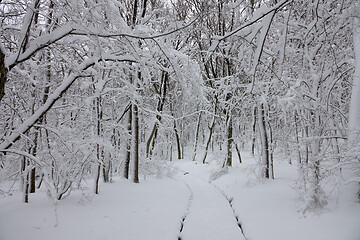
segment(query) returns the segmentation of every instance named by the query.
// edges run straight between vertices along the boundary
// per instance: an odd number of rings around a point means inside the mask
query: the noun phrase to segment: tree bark
[[[227,123],[227,153],[226,162],[226,166],[232,166],[232,145],[233,141],[232,134],[233,130],[232,125],[232,117],[230,113],[228,113],[227,118],[226,125]]]
[[[258,110],[260,135],[261,141],[261,150],[262,164],[264,168],[264,170],[263,174],[265,178],[269,179],[269,153],[268,138],[266,130],[265,114],[264,105],[265,104],[261,103]]]
[[[8,71],[6,67],[5,66],[5,53],[3,52],[2,45],[0,47],[0,103],[5,94],[5,84],[7,80],[7,73]]]
[[[128,115],[128,122],[127,131],[129,136],[126,142],[126,152],[124,168],[124,177],[127,179],[129,179],[129,172],[131,156],[131,145],[132,127],[132,112],[133,112],[132,108],[133,103],[132,105],[131,103]]]
[[[235,146],[239,160],[239,163],[242,163],[242,159],[241,156],[240,151],[237,144],[235,144]]]
[[[174,124],[173,126],[176,139],[177,147],[178,159],[182,159],[182,155],[181,152],[182,154],[181,148],[180,139],[177,128],[176,124],[176,120],[174,118]]]
[[[204,165],[206,162],[206,158],[208,153],[209,147],[211,142],[214,129],[215,125],[216,105],[215,108],[214,113],[211,124],[209,128],[209,135],[206,143],[205,152],[202,162]]]
[[[134,113],[133,121],[134,129],[133,127],[134,146],[134,173],[133,180],[135,183],[139,183],[139,178],[138,174],[139,166],[139,125],[138,106],[135,104],[133,104],[133,115]]]
[[[200,111],[198,118],[196,129],[194,144],[194,147],[192,160],[195,161],[197,150],[199,136],[200,126],[201,120],[201,116],[202,112]]]
[[[157,110],[158,114],[156,116],[156,121],[154,124],[153,128],[149,137],[147,141],[146,148],[146,155],[147,157],[151,157],[153,151],[155,146],[155,141],[157,136],[159,124],[162,118],[160,114],[163,110],[164,105],[166,97],[167,90],[168,74],[168,73],[163,71],[162,73],[160,89],[155,91],[159,94],[159,98],[157,106]],[[157,89],[155,85],[154,84],[154,88]]]
[[[97,162],[97,173],[95,181],[95,194],[99,194],[99,181],[101,172],[102,162],[102,150],[100,144],[96,144]],[[97,97],[96,100],[96,118],[97,136],[100,137],[101,135],[101,112],[102,112],[100,108],[101,108],[100,103],[101,105],[100,101],[101,101],[99,97]]]
[[[252,129],[252,139],[251,152],[254,156],[255,153],[256,133],[256,127],[257,111],[257,107],[255,106],[253,110],[253,114]]]

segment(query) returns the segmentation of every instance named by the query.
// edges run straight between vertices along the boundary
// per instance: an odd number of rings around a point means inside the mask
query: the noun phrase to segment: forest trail
[[[213,185],[205,180],[199,175],[186,172],[182,179],[190,189],[192,193],[192,197],[190,200],[189,208],[184,220],[179,239],[184,240],[196,240],[200,239],[215,240],[223,239],[224,240],[246,240],[242,232],[238,225],[231,206],[225,196]]]

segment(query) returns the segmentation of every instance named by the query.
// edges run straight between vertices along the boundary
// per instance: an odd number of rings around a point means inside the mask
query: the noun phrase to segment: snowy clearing
[[[0,199],[0,240],[15,240],[26,239],[30,240],[61,239],[98,240],[125,239],[129,240],[146,239],[173,239],[190,240],[194,239],[221,240],[241,239],[256,240],[301,240],[305,239],[324,240],[358,240],[360,236],[360,206],[355,204],[342,204],[330,209],[330,207],[317,214],[311,212],[304,214],[298,211],[299,203],[294,187],[297,168],[286,163],[276,163],[276,179],[263,182],[257,181],[254,172],[255,160],[247,154],[242,165],[238,163],[227,171],[221,169],[216,160],[206,165],[186,160],[176,160],[173,165],[177,173],[172,177],[156,178],[152,177],[137,184],[121,179],[115,179],[114,183],[102,184],[100,196],[91,194],[91,187],[82,191],[75,191],[68,198],[57,202],[57,208],[43,192],[35,194],[27,205],[22,203],[20,193]]]

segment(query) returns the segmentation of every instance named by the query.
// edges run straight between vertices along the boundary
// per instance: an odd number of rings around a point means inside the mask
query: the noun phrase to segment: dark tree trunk
[[[265,113],[264,104],[260,104],[260,109],[258,110],[259,114],[259,122],[260,134],[262,146],[262,159],[264,166],[264,177],[268,179],[269,179],[270,176],[269,171],[269,147],[268,138],[267,134],[266,127]]]
[[[295,136],[297,147],[298,157],[298,161],[300,167],[302,163],[301,153],[301,150],[299,138],[298,134],[299,132],[297,113],[295,110],[294,114],[295,130]],[[291,161],[290,159],[290,163],[291,165]]]
[[[240,151],[237,144],[235,144],[235,146],[237,153],[239,161],[239,163],[242,163],[242,159],[241,156]]]
[[[0,103],[5,94],[5,84],[7,80],[7,73],[8,71],[6,67],[5,66],[5,53],[2,52],[0,48]]]
[[[138,106],[135,104],[133,104],[134,124],[134,147],[134,177],[133,181],[136,183],[139,183],[139,178],[138,174],[139,166],[139,123],[138,110]]]
[[[174,118],[174,124],[173,126],[176,139],[176,140],[177,147],[178,159],[182,159],[182,155],[181,152],[182,154],[181,148],[180,139],[177,128],[176,124],[176,120]]]
[[[29,202],[29,171],[28,173],[27,168],[29,164],[29,163],[26,158],[27,157],[23,157],[23,158],[21,162],[21,167],[22,185],[22,190],[24,194],[24,202],[27,203]]]
[[[233,141],[232,134],[233,130],[232,125],[232,117],[229,113],[227,116],[227,122],[226,120],[227,128],[227,153],[226,162],[226,166],[232,166],[232,145]]]
[[[129,171],[131,156],[131,145],[132,127],[132,103],[130,106],[128,117],[128,125],[127,129],[129,137],[128,138],[126,144],[126,154],[124,168],[124,177],[127,179],[129,179]]]
[[[102,149],[100,145],[101,144],[96,144],[97,162],[98,166],[97,167],[97,173],[95,181],[95,194],[99,194],[99,181],[101,172],[102,164]],[[97,136],[100,137],[101,135],[101,121],[102,115],[101,104],[101,100],[99,96],[97,99],[96,97],[96,114],[97,120],[96,124],[97,130]]]
[[[153,151],[155,146],[155,141],[157,137],[159,124],[160,123],[162,118],[160,114],[162,113],[165,102],[167,90],[168,74],[168,73],[163,71],[162,73],[161,82],[159,89],[158,90],[155,84],[154,86],[155,90],[159,96],[159,98],[157,106],[157,110],[158,114],[156,116],[156,121],[154,124],[153,128],[149,137],[147,141],[146,150],[146,155],[147,157],[151,157]]]
[[[199,137],[200,126],[201,120],[201,115],[202,111],[201,113],[200,111],[197,123],[195,136],[194,145],[193,157],[192,160],[195,161],[197,150],[198,143]]]
[[[215,125],[216,105],[215,108],[214,115],[212,120],[211,125],[209,128],[209,136],[207,140],[205,150],[205,154],[202,161],[204,165],[206,163],[206,159],[210,145],[212,138],[213,133]],[[212,143],[212,147],[213,149],[213,145]]]
[[[252,139],[251,152],[254,156],[255,152],[256,135],[256,122],[257,116],[256,118],[257,114],[257,107],[254,107],[253,114],[252,131]]]

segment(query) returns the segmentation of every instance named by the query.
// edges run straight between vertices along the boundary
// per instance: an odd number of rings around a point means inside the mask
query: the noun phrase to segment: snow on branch
[[[98,30],[100,29],[91,29],[93,30],[78,28],[80,29],[75,29],[72,32],[73,35],[84,35],[88,36],[105,37],[103,38],[112,37],[126,37],[145,40],[148,39],[154,39],[159,38],[170,35],[174,33],[182,30],[185,29],[190,26],[195,22],[196,22],[200,15],[199,15],[187,24],[181,27],[180,27],[168,32],[156,34],[155,35],[143,34],[145,35],[137,34],[139,35],[128,33],[121,33],[123,32],[117,33],[102,32]]]
[[[274,13],[283,7],[293,1],[291,0],[283,0],[271,8],[267,8],[267,7],[264,8],[260,8],[255,11],[251,20],[248,22],[242,25],[231,32],[228,33],[223,36],[218,36],[214,37],[215,42],[219,42],[231,36],[232,36],[245,28],[250,26],[262,19],[268,15],[272,13]]]
[[[133,62],[137,61],[132,57],[128,56],[121,56],[106,54],[100,58],[96,57],[89,58],[83,61],[78,67],[78,71],[72,73],[64,79],[60,86],[56,88],[53,92],[48,98],[44,105],[37,109],[33,115],[32,115],[26,120],[18,127],[14,130],[8,138],[0,144],[0,152],[4,152],[4,149],[10,148],[16,141],[20,139],[20,136],[30,129],[41,117],[49,111],[54,104],[55,104],[77,79],[82,77],[84,73],[83,71],[94,65],[99,61],[117,61],[119,62],[124,61]]]
[[[99,31],[99,29],[91,29],[85,28],[81,26],[69,23],[57,29],[52,32],[38,37],[31,42],[29,46],[24,52],[20,54],[21,50],[19,47],[18,52],[7,57],[5,61],[5,67],[9,70],[18,64],[27,60],[40,50],[48,46],[69,35],[81,35],[88,36],[105,37],[103,38],[112,37],[126,37],[140,39],[154,39],[170,35],[176,32],[184,29],[188,27],[194,23],[199,17],[199,15],[189,23],[183,26],[168,32],[155,35],[146,35],[126,33],[125,32],[113,33]]]
[[[72,24],[68,24],[48,34],[44,34],[44,35],[38,37],[32,41],[27,49],[21,54],[13,54],[6,58],[5,65],[6,68],[10,69],[17,65],[17,64],[27,60],[28,59],[32,56],[38,51],[63,38],[70,34],[74,29],[74,27]]]
[[[14,149],[1,149],[0,147],[0,152],[4,152],[5,153],[7,152],[12,153],[23,156],[31,160],[35,163],[39,165],[39,166],[43,166],[44,164],[45,163],[41,163],[40,160],[39,160],[34,156],[24,151],[22,151]]]

